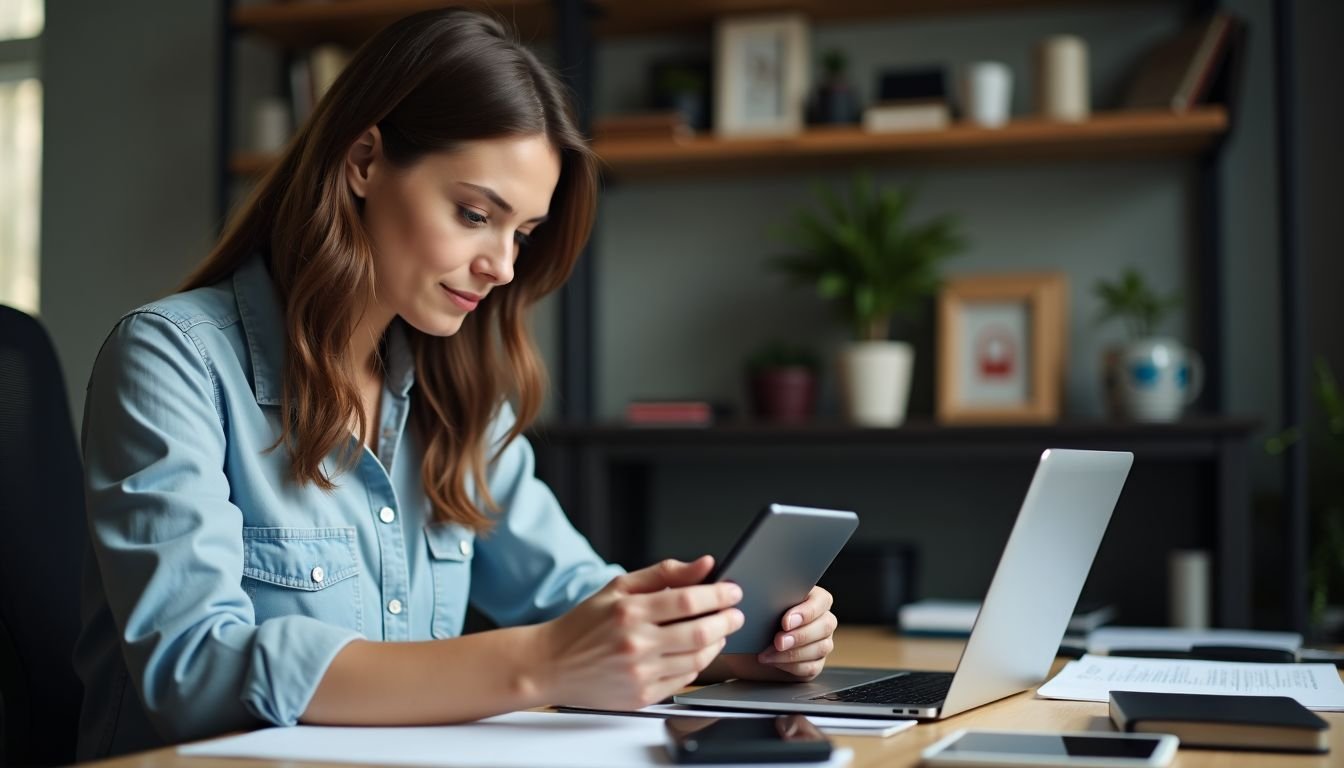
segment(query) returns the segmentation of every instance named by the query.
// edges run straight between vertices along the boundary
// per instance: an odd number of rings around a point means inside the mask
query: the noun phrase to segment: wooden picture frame
[[[1062,273],[1043,272],[953,277],[944,282],[938,301],[938,374],[936,411],[939,422],[966,424],[1045,424],[1060,419],[1067,331],[1067,280]]]
[[[714,133],[721,137],[794,136],[802,131],[810,68],[810,46],[808,22],[802,14],[788,13],[763,16],[731,17],[719,20],[715,27],[714,64]]]

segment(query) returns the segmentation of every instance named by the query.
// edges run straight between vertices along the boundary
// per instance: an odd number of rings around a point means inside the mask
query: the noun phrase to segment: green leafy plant
[[[753,372],[771,369],[799,367],[817,371],[820,366],[819,358],[813,350],[805,346],[781,341],[774,341],[759,349],[748,359],[748,369]]]
[[[1270,454],[1281,454],[1312,431],[1311,503],[1312,513],[1311,548],[1308,573],[1310,616],[1311,624],[1319,628],[1332,594],[1344,586],[1344,396],[1328,363],[1321,357],[1315,363],[1315,394],[1323,416],[1323,423],[1316,431],[1293,427],[1267,441],[1266,448]]]
[[[797,250],[774,258],[771,265],[799,283],[814,285],[820,297],[833,303],[859,340],[885,340],[893,315],[914,312],[924,298],[938,290],[940,264],[965,246],[952,216],[941,216],[917,225],[907,221],[915,193],[909,189],[880,189],[868,175],[856,176],[848,201],[841,200],[832,190],[819,186],[815,189],[822,210],[798,210],[791,225],[781,231],[781,238]]]
[[[1155,293],[1136,269],[1127,267],[1116,281],[1097,280],[1093,292],[1102,302],[1098,323],[1118,318],[1122,321],[1131,339],[1137,340],[1153,335],[1164,319],[1183,302],[1179,295],[1162,297]]]

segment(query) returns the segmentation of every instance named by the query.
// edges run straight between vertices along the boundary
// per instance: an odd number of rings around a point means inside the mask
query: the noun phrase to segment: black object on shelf
[[[877,542],[852,542],[842,550],[818,584],[834,596],[832,611],[843,624],[878,624],[896,627],[900,606],[917,598],[918,550],[913,544],[894,541]]]

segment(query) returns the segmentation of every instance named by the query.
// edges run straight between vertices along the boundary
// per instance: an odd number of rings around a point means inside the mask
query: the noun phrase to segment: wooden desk
[[[854,768],[901,768],[918,765],[920,751],[945,735],[961,728],[988,728],[1034,730],[1111,730],[1106,704],[1034,699],[1034,691],[1019,694],[936,723],[924,724],[888,738],[849,736],[832,737],[836,743],[855,748]],[[833,662],[841,665],[953,670],[958,660],[963,644],[957,641],[902,638],[883,629],[868,627],[845,627],[838,633]],[[1263,752],[1228,752],[1182,749],[1173,764],[1177,768],[1219,767],[1224,768],[1325,768],[1344,759],[1344,713],[1317,713],[1331,723],[1331,753],[1324,755],[1293,755]],[[291,763],[181,757],[171,747],[95,763],[100,768],[237,768],[241,765],[265,765],[280,768],[293,768]],[[332,764],[330,768],[349,768],[344,764]],[[1061,659],[1056,662],[1056,669],[1066,661]]]

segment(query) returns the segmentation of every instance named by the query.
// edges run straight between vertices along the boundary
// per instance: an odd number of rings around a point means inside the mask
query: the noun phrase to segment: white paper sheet
[[[1217,645],[1273,648],[1295,651],[1302,645],[1302,636],[1296,633],[1222,629],[1190,630],[1163,628],[1109,626],[1098,628],[1087,635],[1087,652],[1104,654],[1113,649],[1189,650],[1193,645]]]
[[[655,718],[534,712],[516,712],[465,725],[397,728],[359,728],[302,726],[268,729],[178,748],[182,755],[418,766],[459,766],[463,768],[614,768],[672,765],[665,746],[663,721]],[[828,762],[810,765],[837,768],[850,764],[854,750],[837,746]],[[794,762],[776,768],[800,765]]]
[[[1086,655],[1079,660],[1070,662],[1053,678],[1037,690],[1038,695],[1047,698],[1106,702],[1112,690],[1243,695],[1274,695],[1291,697],[1309,709],[1328,711],[1344,711],[1344,685],[1336,668],[1330,664],[1271,664],[1134,658]]]

